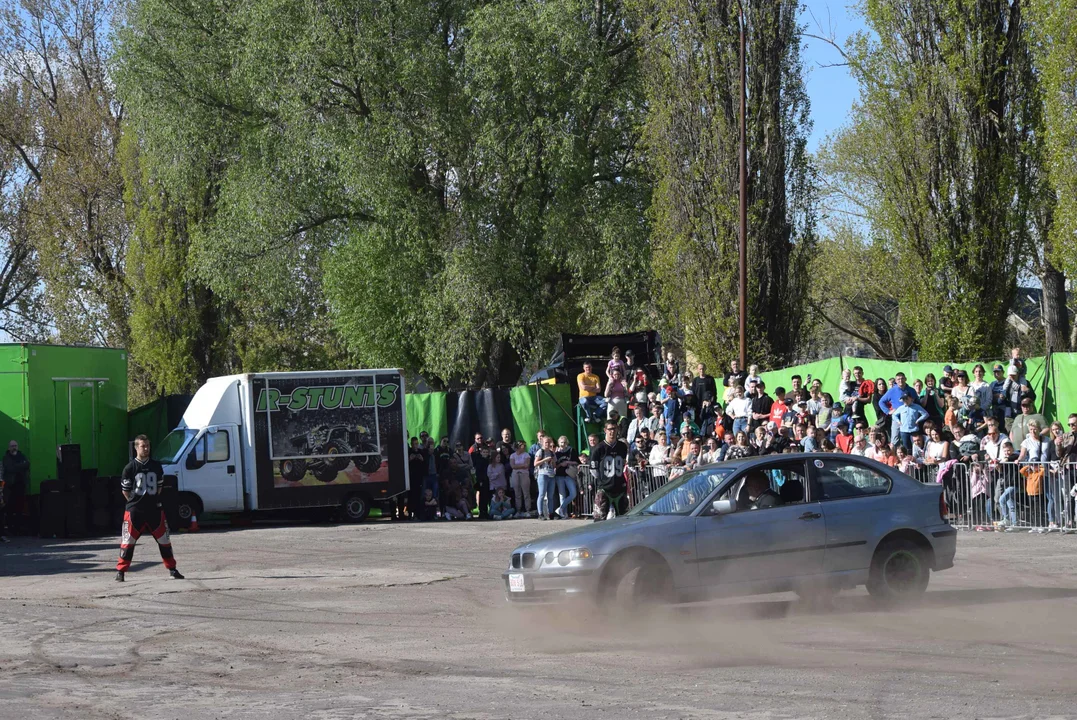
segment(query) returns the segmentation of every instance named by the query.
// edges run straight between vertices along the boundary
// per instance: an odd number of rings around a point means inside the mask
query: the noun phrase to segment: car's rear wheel
[[[673,597],[672,577],[668,566],[659,558],[643,556],[627,556],[615,561],[615,566],[610,569],[603,586],[604,604],[611,604],[623,610],[638,610],[671,602]]]
[[[901,537],[883,543],[876,551],[872,561],[867,588],[870,594],[877,599],[889,602],[902,602],[915,600],[922,596],[929,584],[930,570],[927,553],[913,541]]]

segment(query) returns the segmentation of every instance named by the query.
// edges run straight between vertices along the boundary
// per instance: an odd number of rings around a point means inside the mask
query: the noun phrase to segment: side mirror
[[[726,499],[724,500],[716,500],[712,502],[712,510],[715,515],[720,515],[729,514],[735,512],[737,508],[736,501],[735,499]]]

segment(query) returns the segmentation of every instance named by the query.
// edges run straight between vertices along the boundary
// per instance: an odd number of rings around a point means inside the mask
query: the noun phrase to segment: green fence
[[[554,438],[566,435],[571,445],[576,443],[576,427],[574,419],[574,408],[571,397],[571,389],[569,385],[536,384],[511,388],[510,399],[513,421],[514,437],[532,442],[538,430],[543,429]]]
[[[779,385],[789,390],[793,374],[800,374],[807,386],[807,374],[822,382],[823,391],[838,397],[842,368],[863,367],[865,378],[873,380],[880,378],[888,380],[898,372],[904,372],[910,384],[932,372],[938,380],[944,365],[950,364],[955,370],[964,369],[972,379],[972,371],[977,363],[985,367],[985,379],[990,383],[993,379],[991,368],[997,363],[1006,367],[1010,362],[1006,359],[981,362],[905,362],[843,356],[768,372],[760,373],[770,394]],[[1026,358],[1026,377],[1037,398],[1037,406],[1049,421],[1077,411],[1077,353],[1055,353],[1050,356],[1050,368],[1045,357]],[[867,413],[869,422],[874,422],[874,410],[869,408]]]
[[[439,439],[448,434],[448,419],[446,409],[446,392],[432,392],[417,394],[405,394],[405,408],[407,419],[408,437],[416,437],[424,430],[432,437]]]

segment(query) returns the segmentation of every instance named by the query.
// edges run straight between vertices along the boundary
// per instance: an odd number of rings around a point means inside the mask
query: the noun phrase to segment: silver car
[[[868,459],[849,455],[811,453],[762,456],[712,465],[682,475],[645,498],[623,517],[582,526],[535,540],[514,549],[503,577],[508,601],[519,603],[584,598],[630,605],[642,602],[687,602],[726,596],[792,591],[808,596],[827,595],[863,584],[873,596],[893,600],[919,596],[927,588],[930,572],[952,568],[956,549],[956,530],[950,526],[942,485],[923,485],[897,470]]]

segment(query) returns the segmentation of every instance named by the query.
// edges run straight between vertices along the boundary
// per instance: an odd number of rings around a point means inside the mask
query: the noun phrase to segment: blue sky
[[[811,102],[811,114],[814,125],[808,148],[814,152],[825,138],[843,125],[858,94],[857,84],[845,67],[824,67],[829,64],[843,62],[840,55],[830,44],[811,38],[804,38],[805,49],[802,57],[806,76],[806,86]],[[856,3],[849,0],[803,0],[800,22],[806,26],[805,33],[833,37],[842,47],[850,35],[866,28],[854,9]]]

